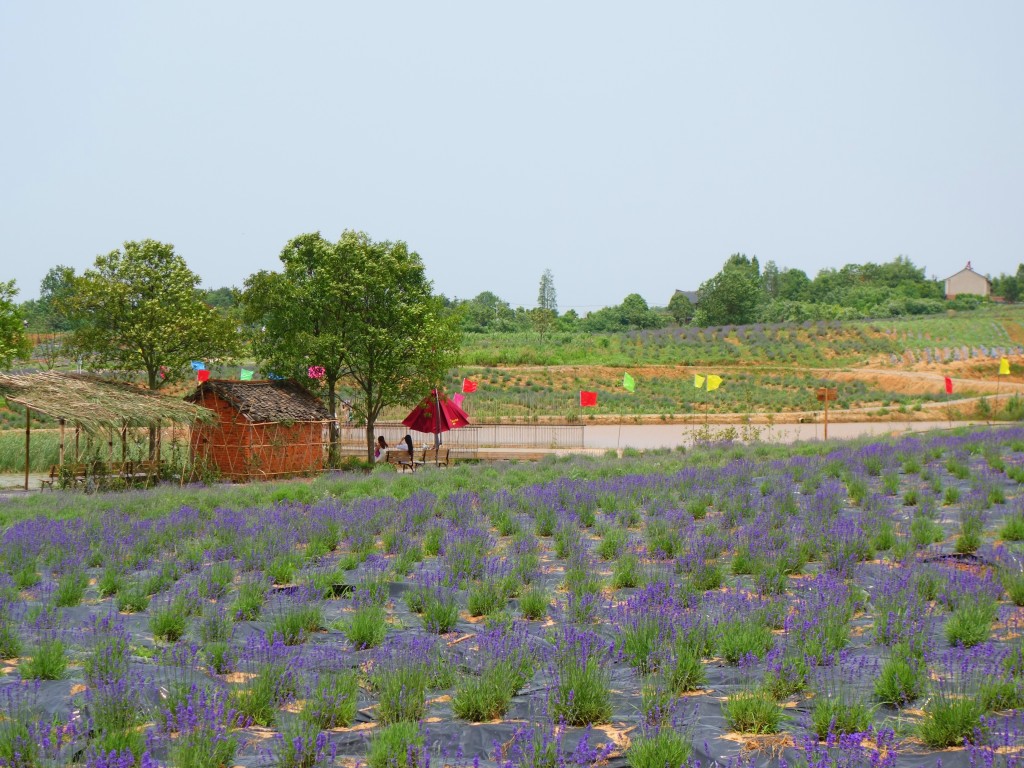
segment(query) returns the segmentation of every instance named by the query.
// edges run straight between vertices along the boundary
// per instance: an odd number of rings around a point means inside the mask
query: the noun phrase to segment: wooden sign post
[[[828,418],[829,402],[836,400],[838,396],[836,388],[823,387],[819,387],[816,391],[817,400],[824,403],[824,439],[828,440]]]

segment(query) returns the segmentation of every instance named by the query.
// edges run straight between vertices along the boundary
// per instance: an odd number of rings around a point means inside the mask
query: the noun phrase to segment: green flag
[[[249,381],[253,379],[254,371],[242,368],[240,374],[240,380],[245,381]]]
[[[631,375],[627,372],[625,372],[623,380],[623,386],[627,391],[631,392],[635,392],[635,381]]]

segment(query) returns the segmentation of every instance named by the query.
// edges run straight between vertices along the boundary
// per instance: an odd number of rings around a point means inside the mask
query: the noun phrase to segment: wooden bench
[[[413,472],[415,472],[417,465],[422,463],[415,460],[410,456],[409,452],[403,449],[392,449],[387,451],[387,463],[395,466],[397,471],[404,471],[408,469]]]
[[[438,467],[449,467],[449,448],[446,446],[439,447],[432,447],[423,449],[421,459],[421,464],[433,464]]]
[[[126,463],[122,469],[121,475],[127,483],[141,481],[147,486],[160,477],[162,466],[162,460],[151,459],[150,460],[132,461]]]
[[[48,476],[40,479],[40,491],[47,487],[53,490],[56,482],[59,485],[62,481],[62,477],[66,478],[71,483],[71,487],[76,487],[80,484],[84,484],[86,480],[88,472],[88,465],[83,463],[59,465],[51,465]]]

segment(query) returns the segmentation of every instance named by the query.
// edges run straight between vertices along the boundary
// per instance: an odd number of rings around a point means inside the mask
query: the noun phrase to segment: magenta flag
[[[455,405],[461,408],[463,404],[464,399],[464,395],[461,393],[456,393],[451,398]]]

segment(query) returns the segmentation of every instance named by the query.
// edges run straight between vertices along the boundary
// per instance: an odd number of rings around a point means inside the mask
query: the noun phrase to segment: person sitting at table
[[[386,455],[389,447],[383,435],[379,435],[377,439],[374,454],[376,461],[386,460],[387,456]]]
[[[404,442],[409,454],[409,459],[411,462],[414,458],[414,450],[412,438],[409,434],[405,434],[407,435],[403,438],[403,442]]]

